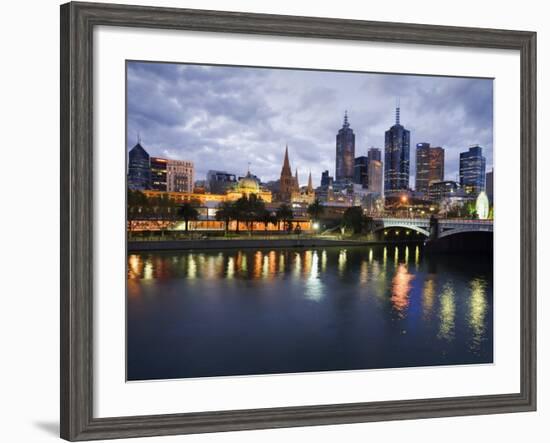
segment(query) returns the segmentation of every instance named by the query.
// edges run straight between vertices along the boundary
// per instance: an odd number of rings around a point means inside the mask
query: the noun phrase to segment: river
[[[131,253],[128,258],[127,315],[127,380],[140,380],[239,375],[488,363],[493,362],[493,305],[491,256],[426,255],[421,246],[411,244],[407,246],[337,247],[294,249],[259,249]]]

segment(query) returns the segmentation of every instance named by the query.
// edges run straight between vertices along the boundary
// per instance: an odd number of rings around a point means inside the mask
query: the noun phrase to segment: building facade
[[[129,152],[128,157],[128,170],[127,185],[129,189],[136,190],[146,190],[151,188],[151,172],[150,157],[146,150],[142,146],[139,141]]]
[[[151,167],[151,189],[161,191],[167,191],[167,160],[163,158],[155,157],[151,157],[150,161]]]
[[[372,159],[369,159],[368,170],[368,185],[367,185],[369,192],[376,194],[382,194],[383,190],[383,165],[381,161]]]
[[[389,194],[409,189],[410,159],[410,132],[400,124],[400,108],[396,107],[396,122],[389,130],[385,132],[385,150],[384,193]]]
[[[237,179],[235,174],[232,174],[225,171],[209,170],[207,173],[208,190],[212,193],[224,193],[228,189],[235,186]]]
[[[466,194],[475,197],[481,192],[485,190],[486,159],[483,155],[482,148],[478,145],[472,145],[468,151],[460,153],[459,178],[461,187]]]
[[[429,200],[435,202],[439,202],[443,200],[457,195],[459,188],[459,184],[454,181],[434,181],[429,184],[428,191]]]
[[[431,147],[429,143],[418,143],[416,146],[416,172],[415,189],[417,192],[428,193],[430,182],[443,181],[444,179],[444,149],[440,147]]]
[[[366,188],[368,185],[368,156],[361,156],[354,159],[354,178],[353,183],[356,184],[361,185]]]
[[[194,176],[194,164],[190,161],[167,159],[167,192],[193,192]]]
[[[382,161],[382,154],[380,149],[373,147],[371,147],[368,151],[368,152],[367,156],[369,161],[371,160]]]
[[[336,181],[347,181],[352,182],[354,177],[355,143],[355,135],[349,124],[347,112],[346,111],[342,128],[338,132],[336,139],[336,168],[335,177]]]
[[[333,177],[329,175],[329,171],[327,170],[326,170],[322,172],[320,185],[322,186],[320,187],[327,187],[332,186],[334,181]]]

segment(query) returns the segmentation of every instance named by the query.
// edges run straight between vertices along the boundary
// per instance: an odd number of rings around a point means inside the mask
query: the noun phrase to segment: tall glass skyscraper
[[[128,188],[134,190],[141,190],[150,189],[151,185],[151,173],[150,156],[141,145],[139,139],[138,142],[129,152],[128,173]]]
[[[385,162],[384,179],[385,193],[391,193],[409,189],[410,159],[410,131],[404,128],[400,123],[400,108],[398,104],[396,108],[396,122],[389,130],[385,132]]]
[[[335,177],[336,181],[343,181],[348,180],[352,183],[354,176],[355,144],[355,135],[349,124],[347,110],[345,113],[343,126],[338,132],[336,139],[336,170]]]
[[[431,147],[429,143],[418,143],[416,146],[416,175],[415,190],[418,192],[428,193],[430,183],[435,182],[443,181],[444,177],[444,149],[440,147]]]
[[[460,153],[459,178],[461,187],[466,194],[477,196],[480,192],[485,190],[486,166],[486,160],[482,153],[482,148],[478,145],[472,145],[468,151]]]

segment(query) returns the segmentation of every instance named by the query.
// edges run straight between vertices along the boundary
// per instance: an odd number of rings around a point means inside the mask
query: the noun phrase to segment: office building
[[[409,189],[410,159],[410,132],[400,124],[400,108],[398,104],[396,111],[396,119],[395,123],[385,134],[385,149],[384,192],[386,195]]]
[[[346,110],[344,117],[344,122],[336,137],[336,168],[335,177],[336,181],[346,181],[353,182],[354,176],[355,143],[355,135],[349,124],[347,112]]]
[[[416,172],[415,191],[423,193],[427,193],[431,182],[439,182],[444,180],[444,149],[440,147],[431,147],[429,143],[418,143],[416,146]]]
[[[193,192],[194,176],[194,165],[191,161],[167,159],[167,192]]]
[[[134,190],[143,190],[150,189],[151,183],[151,175],[150,156],[142,146],[139,139],[138,142],[129,152],[128,157],[128,188]]]
[[[460,185],[466,194],[475,197],[481,192],[485,190],[486,160],[482,153],[482,148],[478,145],[472,145],[468,151],[460,153],[459,175]]]

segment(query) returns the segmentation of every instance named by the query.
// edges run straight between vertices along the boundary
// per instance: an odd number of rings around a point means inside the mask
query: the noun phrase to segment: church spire
[[[296,167],[295,173],[295,177],[296,187],[299,188],[298,170]]]
[[[289,159],[288,154],[288,145],[286,145],[284,159],[283,165],[281,173],[281,176],[292,176]]]
[[[310,170],[309,175],[307,189],[308,193],[311,193],[313,190],[312,177],[311,172]]]

